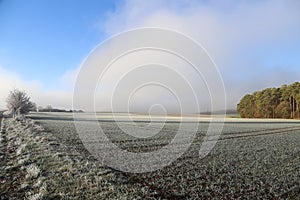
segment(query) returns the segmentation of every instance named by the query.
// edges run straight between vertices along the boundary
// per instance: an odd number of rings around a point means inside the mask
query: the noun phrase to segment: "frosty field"
[[[51,113],[33,113],[28,116],[43,128],[41,134],[30,135],[29,131],[23,139],[23,143],[28,137],[45,137],[48,141],[43,148],[33,143],[31,148],[22,150],[20,154],[29,156],[29,161],[22,164],[26,169],[31,166],[26,172],[31,169],[33,164],[40,170],[35,176],[45,181],[47,192],[34,189],[32,194],[39,192],[44,198],[74,198],[79,199],[110,198],[117,199],[121,197],[131,199],[228,199],[254,199],[258,198],[271,199],[299,199],[300,187],[300,122],[295,120],[268,120],[226,119],[222,134],[216,145],[206,158],[199,159],[199,150],[208,126],[209,118],[200,118],[200,125],[195,138],[189,149],[178,159],[168,166],[157,171],[142,174],[120,172],[102,165],[103,164],[93,158],[83,145],[75,128],[71,114]],[[152,137],[140,139],[123,133],[116,123],[112,121],[109,114],[97,115],[100,124],[108,138],[122,149],[133,152],[149,152],[157,150],[168,144],[174,136],[179,125],[177,116],[170,117],[159,133]],[[148,126],[147,116],[134,115],[136,126]],[[81,120],[85,126],[89,127],[90,123],[98,123],[90,115],[83,112]],[[122,124],[133,131],[134,127],[124,120]],[[187,123],[194,123],[195,118],[191,117]],[[6,126],[10,123],[9,119],[4,119]],[[156,126],[162,125],[157,117]],[[32,160],[30,156],[40,156]],[[119,119],[124,118],[122,115],[118,115]],[[11,139],[6,138],[8,144]],[[27,141],[27,146],[31,143]]]
[[[150,187],[158,193],[157,197],[166,198],[216,198],[214,197],[233,198],[243,197],[250,198],[258,197],[271,198],[299,198],[298,194],[300,191],[300,125],[299,121],[289,120],[256,120],[234,119],[226,119],[221,137],[214,149],[205,159],[199,159],[198,152],[208,125],[208,119],[203,117],[195,139],[193,143],[187,152],[175,162],[169,166],[155,172],[140,174],[134,174],[128,173],[124,175],[131,181]],[[123,149],[134,152],[145,152],[157,150],[168,143],[174,136],[178,127],[178,123],[176,123],[176,117],[167,119],[172,122],[167,122],[160,133],[151,138],[145,139],[137,139],[123,133],[113,121],[111,123],[109,114],[104,116],[99,116],[100,123],[109,139]],[[72,146],[79,152],[83,154],[89,155],[79,139],[74,126],[71,115],[46,114],[31,115],[31,117],[48,130],[61,142],[68,146]],[[135,116],[138,126],[144,126],[148,124],[144,120],[145,116]],[[91,119],[90,117],[83,114],[83,120]],[[87,121],[86,124],[90,123],[96,123],[92,121]]]

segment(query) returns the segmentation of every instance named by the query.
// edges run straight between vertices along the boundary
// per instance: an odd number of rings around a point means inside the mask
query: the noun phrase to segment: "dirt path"
[[[12,188],[12,184],[8,183],[7,180],[8,177],[7,176],[8,174],[6,173],[7,167],[7,142],[6,135],[5,118],[2,116],[0,116],[1,120],[0,118],[0,185],[1,197],[0,199],[5,199],[5,197],[4,193],[11,188]],[[9,185],[8,187],[6,186]],[[15,195],[14,197],[16,197]]]
[[[1,115],[0,113],[0,167],[1,169],[4,165],[5,167],[5,160],[6,144],[6,139],[5,134],[4,125],[3,121],[4,119]],[[1,176],[1,171],[0,174],[0,181],[2,177]]]

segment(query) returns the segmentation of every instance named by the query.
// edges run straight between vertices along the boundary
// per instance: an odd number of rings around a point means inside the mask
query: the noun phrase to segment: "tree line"
[[[278,88],[267,88],[261,91],[257,91],[252,94],[248,94],[243,97],[237,106],[238,112],[242,118],[280,118],[293,119],[300,118],[300,82],[296,82],[287,86],[286,84]]]
[[[50,105],[46,106],[46,108],[44,108],[40,106],[32,110],[29,111],[36,112],[68,112],[72,113],[70,112],[76,112],[81,113],[84,111],[80,110],[70,110],[72,109],[68,110],[64,109],[54,108]]]
[[[27,95],[25,91],[21,91],[17,89],[13,89],[15,90],[10,91],[6,101],[7,103],[8,112],[12,115],[15,119],[23,116],[27,114],[31,111],[36,112],[84,112],[81,110],[69,110],[53,108],[50,105],[45,108],[39,107],[37,107],[36,103],[32,102],[30,97]]]

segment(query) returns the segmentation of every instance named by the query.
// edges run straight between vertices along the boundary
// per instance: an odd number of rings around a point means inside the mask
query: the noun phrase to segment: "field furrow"
[[[288,198],[299,199],[300,155],[300,123],[296,121],[271,121],[265,122],[256,120],[256,122],[235,122],[225,123],[222,134],[213,150],[203,159],[199,159],[199,151],[209,124],[202,122],[189,149],[183,155],[170,165],[154,172],[138,174],[130,173],[123,174],[129,182],[141,185],[155,191],[154,198],[177,199],[232,199],[241,198],[246,196],[250,199],[256,198],[273,199]],[[123,132],[115,122],[102,122],[100,124],[110,141],[125,150],[137,153],[156,151],[170,144],[178,129],[178,123],[165,123],[161,131],[152,137],[143,139],[134,137]],[[86,157],[92,157],[81,141],[71,117],[66,120],[62,120],[57,116],[47,120],[41,117],[34,119],[61,143],[74,149]],[[184,135],[174,141],[173,146],[185,144],[181,139],[185,139]],[[123,121],[124,126],[129,130],[134,131],[135,127]],[[98,123],[86,119],[82,125],[88,128],[91,123]],[[139,127],[146,126],[146,122],[135,122]],[[169,155],[164,155],[159,159],[165,159]],[[69,157],[77,156],[69,152]],[[94,134],[99,134],[96,129]]]

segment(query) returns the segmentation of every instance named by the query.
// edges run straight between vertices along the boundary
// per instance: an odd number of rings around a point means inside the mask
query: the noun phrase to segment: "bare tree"
[[[37,104],[33,102],[32,104],[33,104],[31,109],[29,110],[32,111],[37,112],[38,111]]]
[[[21,91],[17,89],[16,89],[12,91],[11,90],[7,99],[7,106],[8,110],[12,113],[13,117],[15,118],[21,115],[26,114],[34,107],[34,104],[30,101],[30,97],[23,91]]]
[[[49,111],[47,112],[52,112],[52,108],[53,109],[51,105],[47,105],[49,106],[46,106],[46,109]]]
[[[42,106],[38,106],[37,108],[37,112],[39,112],[43,110],[43,107]]]

